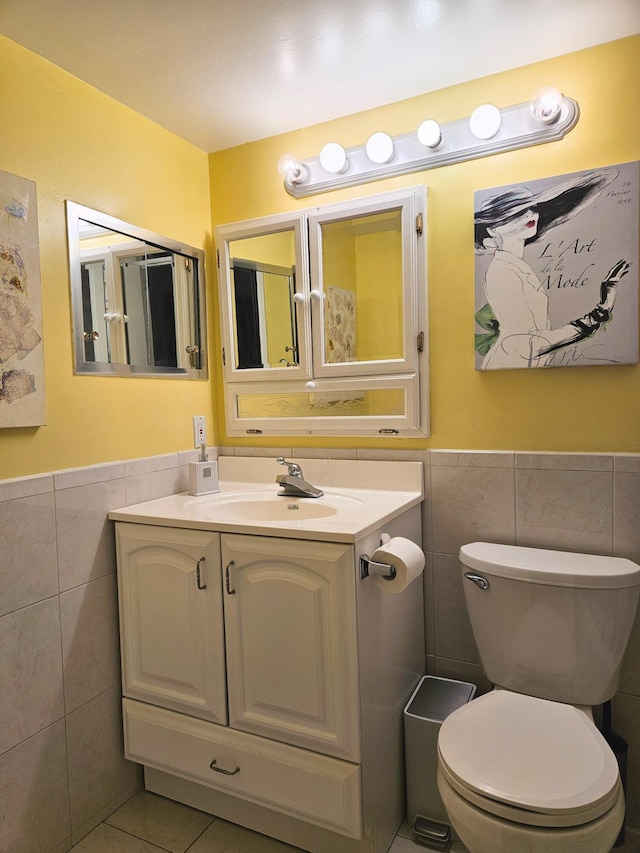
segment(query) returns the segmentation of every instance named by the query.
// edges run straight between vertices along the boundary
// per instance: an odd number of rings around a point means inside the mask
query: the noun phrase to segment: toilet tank
[[[597,705],[609,700],[616,692],[623,658],[636,613],[640,588],[640,566],[627,559],[477,542],[462,546],[460,552],[465,598],[474,635],[485,674],[494,685],[517,692],[570,704]]]

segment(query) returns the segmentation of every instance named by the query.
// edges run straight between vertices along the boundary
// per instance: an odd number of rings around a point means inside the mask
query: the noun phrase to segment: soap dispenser
[[[205,444],[202,444],[200,454],[197,461],[189,464],[189,494],[195,496],[219,492],[217,462],[209,462]]]

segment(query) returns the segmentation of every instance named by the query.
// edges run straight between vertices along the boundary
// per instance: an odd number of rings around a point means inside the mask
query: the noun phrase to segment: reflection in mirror
[[[403,358],[403,268],[402,245],[402,210],[397,209],[325,222],[321,225],[322,237],[322,289],[325,294],[323,360],[324,364],[393,360]]]
[[[236,368],[286,367],[297,364],[297,336],[293,306],[293,297],[295,290],[294,269],[279,268],[235,258],[231,260],[232,271],[234,325],[236,332]]]
[[[204,315],[204,257],[203,252],[67,201],[70,272],[73,306],[76,373],[147,375],[206,378]]]
[[[316,392],[239,393],[237,397],[237,414],[240,419],[288,419],[311,418],[323,420],[357,416],[378,418],[405,415],[408,406],[405,388],[392,386],[381,389]]]
[[[235,343],[235,365],[237,369],[290,367],[298,365],[298,338],[294,306],[295,282],[295,246],[293,229],[228,242],[231,261],[232,308]]]

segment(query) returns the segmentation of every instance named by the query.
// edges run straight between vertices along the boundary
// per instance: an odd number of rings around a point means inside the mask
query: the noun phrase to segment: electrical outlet
[[[207,445],[206,418],[203,416],[193,416],[194,442],[194,448],[200,449],[203,444]]]

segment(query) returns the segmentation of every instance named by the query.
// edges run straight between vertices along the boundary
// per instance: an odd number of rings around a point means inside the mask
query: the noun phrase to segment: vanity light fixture
[[[380,165],[389,163],[395,156],[394,142],[391,136],[384,132],[376,132],[369,137],[365,146],[366,155],[371,162]]]
[[[500,129],[502,121],[502,117],[499,109],[492,104],[484,104],[475,109],[469,120],[469,128],[474,137],[481,140],[487,140],[492,138],[497,134]]]
[[[417,130],[418,141],[425,147],[433,149],[439,148],[443,141],[440,125],[434,119],[427,119],[420,124]]]
[[[345,149],[339,143],[331,142],[324,145],[320,152],[319,158],[320,164],[324,171],[331,174],[342,174],[348,170],[349,166],[349,161]]]
[[[294,155],[287,153],[280,158],[277,166],[279,174],[283,177],[285,184],[289,183],[293,185],[299,184],[308,179],[309,175],[308,167],[299,161]]]
[[[556,121],[560,116],[562,104],[562,95],[560,91],[552,87],[544,87],[537,92],[531,100],[530,105],[531,114],[534,119],[545,124],[550,124]]]
[[[531,101],[499,109],[491,104],[482,104],[471,116],[440,125],[433,119],[423,120],[417,131],[394,137],[382,132],[372,133],[366,144],[347,149],[336,142],[326,143],[318,156],[300,161],[291,158],[287,169],[280,169],[287,192],[297,198],[413,172],[417,172],[562,139],[576,124],[579,118],[579,103],[547,87],[536,93]]]

